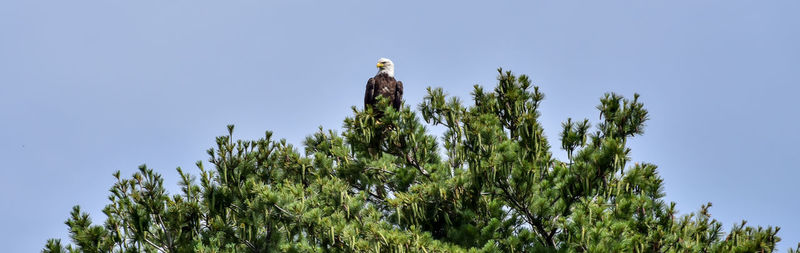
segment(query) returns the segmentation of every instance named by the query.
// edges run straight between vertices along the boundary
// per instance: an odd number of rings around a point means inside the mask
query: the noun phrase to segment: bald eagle
[[[397,81],[394,77],[394,66],[392,61],[383,57],[377,62],[378,73],[367,81],[364,103],[364,107],[373,107],[377,104],[378,96],[382,96],[391,102],[392,107],[396,110],[399,110],[402,102],[403,88],[403,84],[401,81]]]

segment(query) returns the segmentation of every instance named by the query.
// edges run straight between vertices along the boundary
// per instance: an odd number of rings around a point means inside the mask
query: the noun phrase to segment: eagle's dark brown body
[[[374,77],[369,79],[367,83],[364,101],[364,107],[374,107],[378,100],[378,96],[382,96],[391,102],[394,109],[399,110],[402,102],[403,88],[403,83],[385,73],[379,73]]]

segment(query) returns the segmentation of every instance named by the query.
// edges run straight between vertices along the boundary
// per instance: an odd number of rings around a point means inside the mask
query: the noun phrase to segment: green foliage
[[[430,89],[418,109],[422,119],[407,105],[397,112],[383,99],[377,108],[384,108],[378,113],[369,108],[364,111],[353,108],[354,115],[344,120],[344,133],[321,129],[305,140],[303,154],[284,140],[274,140],[270,131],[260,140],[233,140],[233,126],[229,126],[227,135],[216,138],[216,147],[209,150],[211,170],[198,161],[199,179],[179,169],[182,193],[170,196],[166,193],[161,176],[143,165],[131,178],[122,178],[118,171],[104,212],[108,218],[102,226],[95,225],[76,205],[67,223],[74,245],[63,246],[59,240],[49,239],[43,252],[365,252],[757,252],[774,250],[779,228],[747,227],[745,222],[734,225],[726,235],[720,223],[709,216],[710,202],[695,213],[676,217],[675,203],[664,203],[662,181],[653,164],[630,162],[627,140],[643,133],[648,114],[636,94],[631,100],[609,93],[600,100],[601,119],[593,133],[589,121],[566,121],[561,132],[561,147],[567,154],[567,161],[555,159],[538,118],[543,95],[525,75],[517,76],[499,69],[498,84],[492,91],[476,85],[472,94],[474,105],[466,106],[457,98],[447,97],[442,89]],[[440,139],[430,134],[421,121],[446,128]]]

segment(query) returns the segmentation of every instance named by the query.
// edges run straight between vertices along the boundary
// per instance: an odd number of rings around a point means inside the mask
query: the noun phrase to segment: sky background
[[[0,0],[0,140],[0,244],[9,252],[38,252],[48,238],[68,238],[64,223],[73,205],[81,205],[97,222],[106,219],[102,213],[116,169],[129,176],[143,163],[163,174],[173,194],[178,192],[176,166],[196,174],[195,161],[205,161],[216,136],[225,134],[227,124],[236,124],[235,136],[245,139],[261,138],[267,129],[297,145],[319,127],[341,129],[343,119],[352,114],[351,106],[361,106],[366,79],[374,75],[377,58],[387,57],[395,61],[397,78],[405,83],[405,104],[417,108],[428,86],[440,87],[469,103],[472,84],[494,87],[498,67],[529,75],[545,94],[540,117],[551,143],[558,143],[559,124],[567,118],[598,120],[599,114],[595,108],[604,92],[615,92],[629,97],[638,92],[651,116],[644,134],[631,140],[633,161],[655,163],[665,181],[666,200],[675,201],[682,215],[699,209],[700,205],[713,201],[711,212],[729,230],[732,224],[746,218],[750,225],[780,225],[781,252],[800,243],[800,224],[797,180],[800,175],[798,83],[800,70],[800,1],[500,1],[477,3],[466,1],[240,1]]]

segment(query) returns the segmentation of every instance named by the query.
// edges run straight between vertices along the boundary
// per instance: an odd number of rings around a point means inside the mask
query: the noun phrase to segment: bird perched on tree
[[[378,73],[373,77],[369,79],[367,83],[364,101],[364,109],[372,108],[373,117],[376,119],[377,126],[373,131],[372,137],[369,140],[368,149],[369,154],[374,156],[380,154],[381,146],[386,136],[386,131],[391,131],[395,127],[390,123],[381,123],[381,119],[384,113],[384,108],[378,108],[378,97],[383,97],[390,102],[391,106],[396,110],[400,109],[402,103],[403,87],[403,83],[395,79],[394,74],[394,65],[391,60],[384,58],[380,58],[377,63]]]
[[[402,102],[403,88],[403,84],[401,81],[397,81],[394,76],[394,65],[391,60],[384,58],[380,58],[377,64],[378,72],[375,76],[369,79],[367,83],[364,101],[364,107],[373,107],[377,104],[378,96],[381,96],[390,101],[393,108],[399,110]]]

